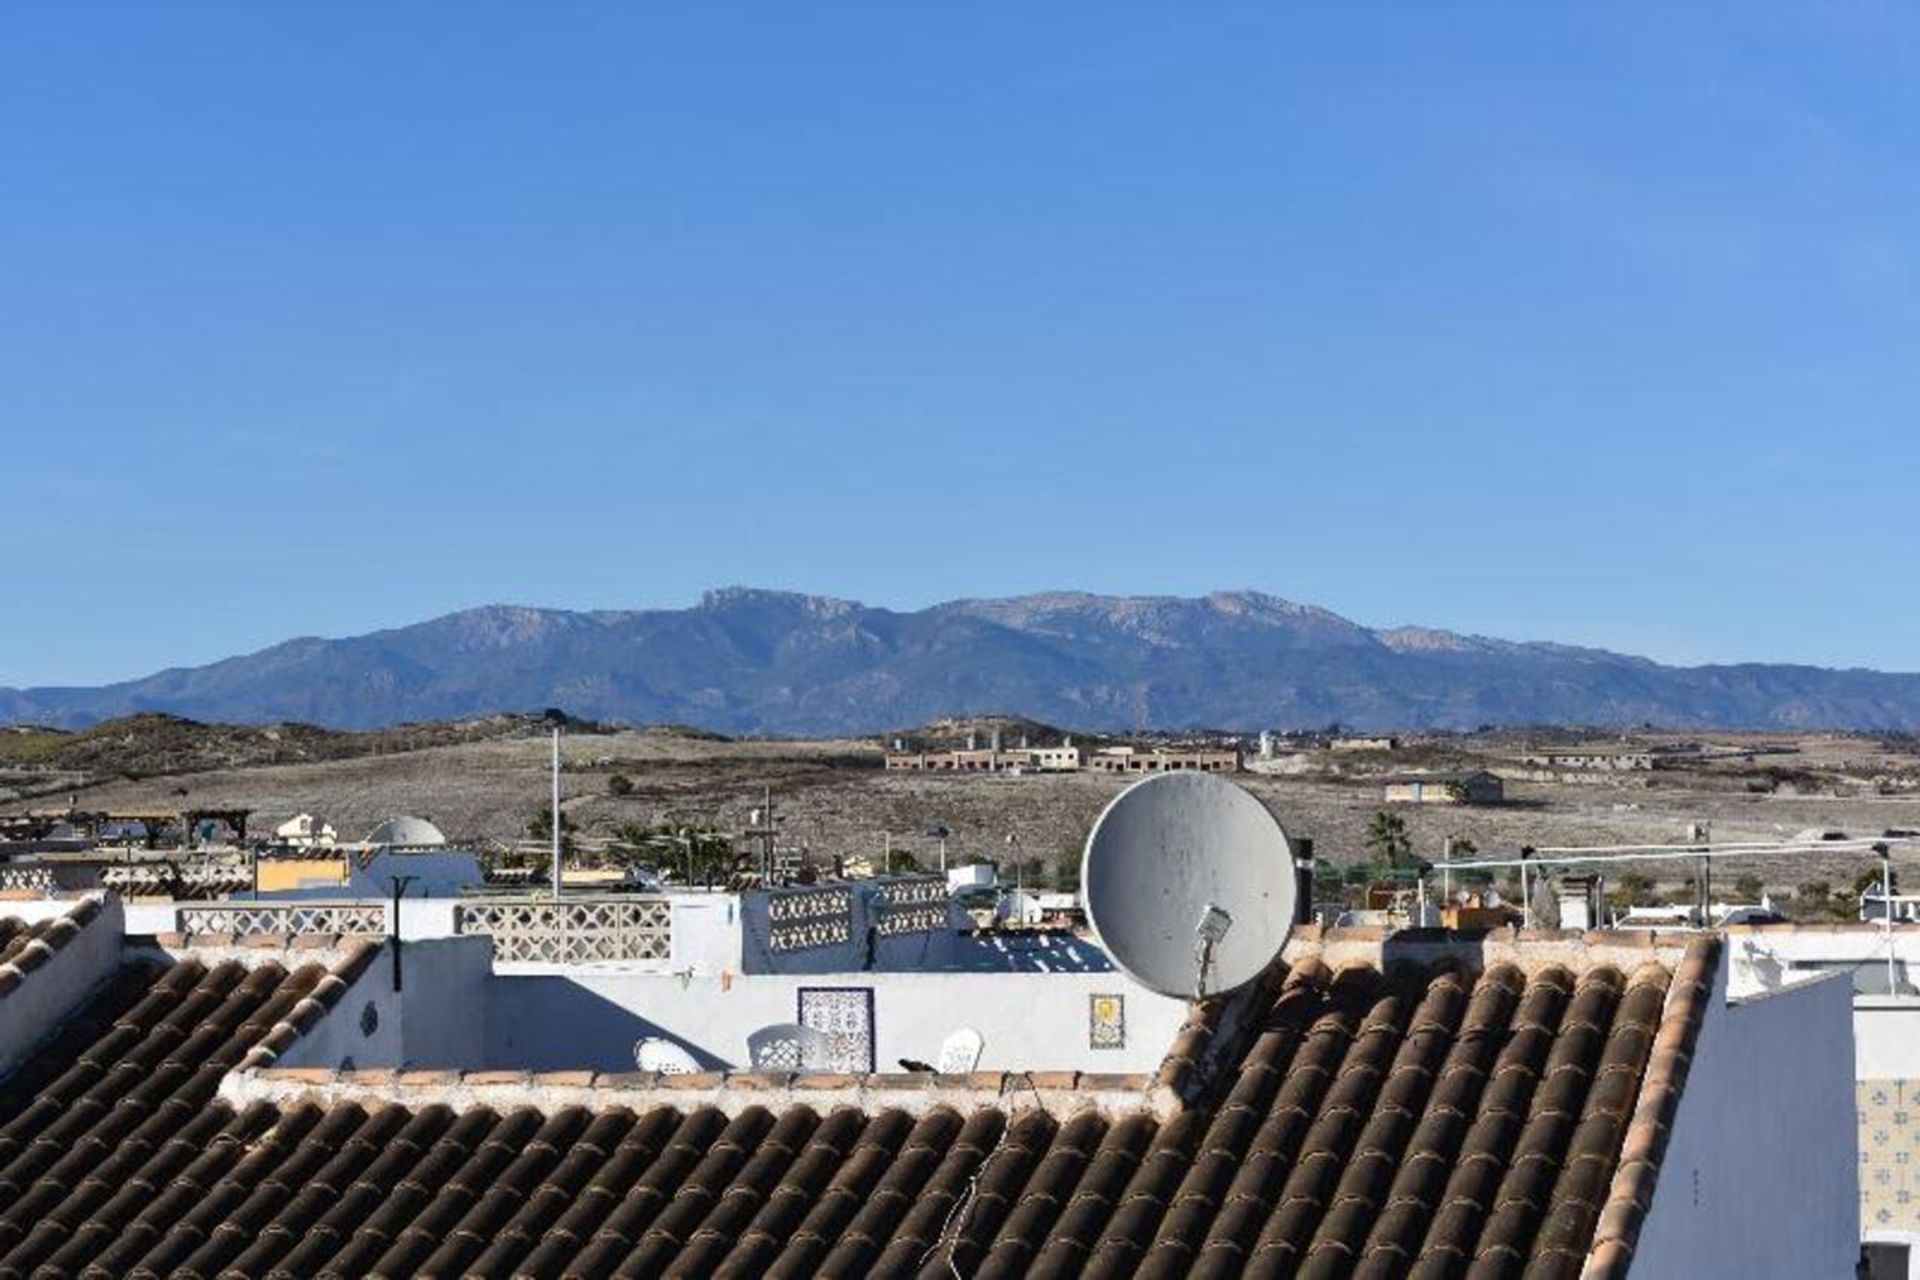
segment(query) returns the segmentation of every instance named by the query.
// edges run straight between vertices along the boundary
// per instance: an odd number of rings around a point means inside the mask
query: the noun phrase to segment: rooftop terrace
[[[1314,933],[1250,988],[1197,1007],[1152,1076],[1032,1071],[969,1075],[565,1072],[549,1073],[276,1067],[303,1039],[367,1014],[342,995],[378,971],[375,940],[310,948],[232,943],[212,952],[135,949],[0,1089],[0,1277],[439,1276],[1530,1276],[1619,1275],[1630,1262],[1718,963],[1716,940],[1574,935],[1494,947],[1437,939],[1398,953],[1372,935]]]

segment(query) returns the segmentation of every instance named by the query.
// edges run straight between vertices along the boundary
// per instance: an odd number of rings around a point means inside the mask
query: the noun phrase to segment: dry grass
[[[936,847],[925,828],[939,822],[954,831],[949,854],[1005,857],[1012,834],[1022,857],[1051,861],[1074,854],[1100,810],[1126,782],[1100,775],[954,776],[884,772],[876,743],[844,740],[805,742],[728,741],[658,729],[567,737],[564,744],[566,809],[585,834],[605,834],[625,822],[689,821],[738,831],[771,786],[788,840],[821,854],[878,854],[889,840],[932,864]],[[1692,822],[1708,821],[1717,840],[1784,838],[1814,826],[1876,835],[1887,827],[1920,827],[1920,794],[1873,795],[1874,779],[1911,774],[1916,762],[1860,738],[1827,735],[1804,739],[1802,755],[1787,758],[1803,786],[1826,787],[1827,794],[1758,794],[1747,789],[1762,766],[1740,763],[1698,771],[1629,776],[1599,784],[1508,782],[1509,804],[1500,807],[1400,806],[1420,857],[1437,858],[1447,836],[1469,839],[1483,852],[1534,846],[1683,841]],[[511,840],[546,798],[548,741],[536,733],[348,759],[231,768],[95,786],[85,794],[88,806],[137,808],[180,801],[252,806],[268,824],[304,810],[322,814],[351,837],[396,813],[425,815],[456,836]],[[1376,786],[1354,778],[1242,776],[1239,780],[1269,802],[1293,835],[1312,837],[1321,856],[1340,864],[1365,860],[1365,824],[1382,803]],[[1774,859],[1754,867],[1773,885],[1791,887],[1817,877],[1847,886],[1863,866],[1858,856],[1815,856],[1789,863]],[[608,795],[608,780],[618,772],[634,783],[629,796]],[[1655,873],[1674,881],[1692,870],[1678,862]],[[1715,874],[1729,884],[1741,868],[1723,865]]]

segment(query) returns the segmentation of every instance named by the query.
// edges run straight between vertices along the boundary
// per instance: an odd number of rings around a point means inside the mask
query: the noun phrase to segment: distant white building
[[[983,862],[951,867],[947,872],[949,891],[992,888],[997,884],[997,871],[993,864]]]
[[[1208,772],[1238,772],[1243,765],[1239,750],[1210,748],[1141,750],[1130,746],[1117,746],[1096,751],[1086,759],[1086,768],[1098,772],[1125,774],[1130,773],[1146,774],[1185,770]]]
[[[1082,751],[1071,744],[1050,747],[972,748],[944,751],[918,752],[898,751],[888,754],[885,760],[886,769],[893,771],[955,772],[970,773],[1047,772],[1071,772],[1082,768]]]
[[[1523,757],[1525,763],[1542,769],[1623,772],[1646,771],[1656,768],[1657,756],[1652,749],[1625,746],[1583,745],[1574,747],[1540,749]]]
[[[337,832],[332,825],[309,813],[302,813],[275,827],[274,834],[277,843],[296,848],[332,848],[337,841]]]

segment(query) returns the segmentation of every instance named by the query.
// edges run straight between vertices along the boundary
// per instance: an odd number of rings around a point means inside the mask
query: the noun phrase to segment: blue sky
[[[1058,587],[1156,594],[1256,586],[1360,619],[1605,645],[1681,662],[1767,658],[1917,670],[1920,471],[1920,11],[1910,7],[1164,6],[81,6],[39,2],[0,15],[0,470],[8,497],[0,684],[98,681],[227,655],[297,634],[348,634],[495,600],[577,607],[681,605],[721,583],[792,587],[896,606]]]

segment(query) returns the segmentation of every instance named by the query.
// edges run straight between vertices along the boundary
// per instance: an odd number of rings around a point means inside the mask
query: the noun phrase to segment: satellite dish
[[[1141,985],[1165,995],[1194,999],[1231,990],[1254,978],[1274,959],[1288,938],[1294,920],[1297,886],[1290,844],[1274,815],[1248,791],[1215,775],[1195,770],[1155,774],[1127,788],[1105,808],[1089,836],[1082,866],[1082,887],[1089,919],[1115,965]]]

